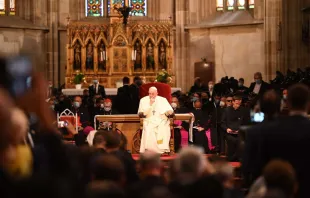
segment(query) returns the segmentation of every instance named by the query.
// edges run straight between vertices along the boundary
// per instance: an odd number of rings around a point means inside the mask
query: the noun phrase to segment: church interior
[[[50,197],[111,198],[143,198],[164,197],[187,198],[191,197],[234,198],[309,198],[308,186],[310,161],[300,154],[308,149],[310,122],[310,0],[0,0],[0,109],[0,122],[4,130],[0,134],[0,181],[5,187],[0,193],[6,197],[35,196],[50,193]]]

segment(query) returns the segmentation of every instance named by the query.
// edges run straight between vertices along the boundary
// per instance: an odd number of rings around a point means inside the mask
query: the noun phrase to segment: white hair
[[[207,169],[208,168],[212,167],[212,166],[208,161],[204,155],[203,149],[196,147],[187,147],[183,149],[182,149],[177,157],[175,162],[176,168],[176,169],[179,173],[182,180],[183,179],[188,180],[188,182],[191,182],[199,178]]]
[[[156,91],[157,92],[158,91],[156,87],[153,86],[149,88],[149,91]]]

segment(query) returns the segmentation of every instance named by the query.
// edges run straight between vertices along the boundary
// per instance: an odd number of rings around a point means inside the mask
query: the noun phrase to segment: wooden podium
[[[99,123],[104,122],[111,122],[113,123],[112,127],[121,131],[126,137],[128,141],[128,147],[127,149],[131,151],[132,154],[139,154],[140,145],[141,137],[143,126],[143,122],[144,118],[140,118],[138,115],[134,114],[130,115],[101,115],[95,116],[94,123],[96,129],[97,120]],[[174,154],[174,128],[173,126],[174,120],[178,120],[190,122],[193,122],[194,118],[194,114],[175,114],[175,116],[174,117],[170,119],[171,134],[170,145],[170,154]]]

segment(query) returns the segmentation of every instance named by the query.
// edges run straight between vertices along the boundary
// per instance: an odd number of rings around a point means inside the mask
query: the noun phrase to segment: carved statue
[[[165,42],[161,42],[159,50],[159,69],[165,69],[166,71],[167,67],[166,53],[166,49],[164,43]]]
[[[106,69],[106,61],[105,63],[106,57],[104,56],[106,56],[105,52],[104,48],[105,49],[103,42],[100,46],[98,52],[99,50],[98,58],[99,56],[98,69],[98,70],[103,71],[107,70]]]
[[[74,62],[73,69],[76,70],[81,70],[81,46],[78,42],[75,46],[74,51]]]
[[[135,45],[136,55],[136,57],[134,65],[134,70],[137,71],[141,71],[142,69],[142,48],[138,40]]]
[[[147,48],[147,70],[153,70],[155,69],[154,62],[155,64],[154,59],[154,50],[151,42],[149,42]]]
[[[86,63],[86,69],[88,70],[92,70],[93,68],[93,46],[90,42],[87,46],[87,50]]]

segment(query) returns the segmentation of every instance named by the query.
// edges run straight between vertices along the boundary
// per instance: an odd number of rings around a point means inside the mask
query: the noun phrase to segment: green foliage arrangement
[[[156,82],[166,83],[170,83],[172,79],[170,74],[164,69],[160,72],[159,72],[156,78]]]
[[[84,82],[85,77],[83,73],[80,73],[76,74],[76,75],[73,82],[75,83],[73,84],[82,84],[83,80]]]

